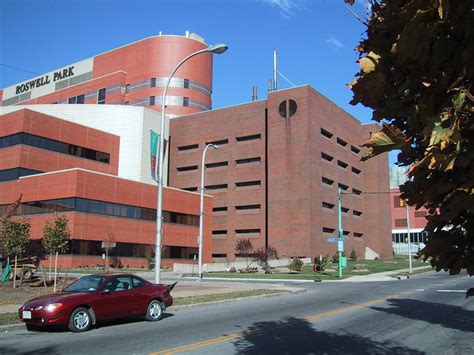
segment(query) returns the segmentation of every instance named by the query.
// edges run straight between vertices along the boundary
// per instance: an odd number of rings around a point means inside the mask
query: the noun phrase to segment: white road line
[[[436,292],[451,293],[464,293],[467,291],[465,290],[436,290]]]
[[[416,289],[416,292],[422,292],[425,290],[423,289]]]

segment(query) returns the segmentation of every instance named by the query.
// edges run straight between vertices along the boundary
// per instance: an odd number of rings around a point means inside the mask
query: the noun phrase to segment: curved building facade
[[[5,88],[1,97],[1,106],[40,104],[106,104],[140,106],[145,106],[158,111],[161,109],[162,93],[167,77],[177,63],[191,53],[208,47],[203,38],[193,33],[186,32],[185,36],[169,35],[153,36],[106,52],[95,56]],[[170,118],[193,113],[210,110],[212,106],[212,54],[205,53],[191,59],[182,66],[174,76],[169,87],[167,101],[167,113]]]

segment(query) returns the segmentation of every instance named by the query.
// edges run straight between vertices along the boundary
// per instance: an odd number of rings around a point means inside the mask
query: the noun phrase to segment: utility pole
[[[410,227],[409,208],[407,201],[405,200],[406,211],[407,229],[408,241],[407,239],[408,245],[408,250],[409,268],[409,272],[411,275],[412,271],[412,267],[411,248],[411,244]]]

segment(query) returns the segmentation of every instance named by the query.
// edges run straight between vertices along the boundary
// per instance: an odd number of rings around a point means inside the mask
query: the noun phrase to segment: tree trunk
[[[54,275],[54,285],[53,290],[54,294],[56,292],[57,278],[57,268],[58,256],[58,252],[56,252],[55,264]]]
[[[16,281],[17,265],[17,255],[15,255],[15,262],[14,266],[13,279],[13,288],[16,288]]]

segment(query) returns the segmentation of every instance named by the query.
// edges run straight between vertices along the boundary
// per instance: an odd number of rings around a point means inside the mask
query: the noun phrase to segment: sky
[[[253,85],[257,85],[259,99],[266,99],[267,81],[272,78],[273,48],[278,50],[278,70],[296,86],[308,84],[364,123],[369,123],[372,111],[360,105],[355,107],[349,104],[353,94],[346,86],[358,71],[357,54],[354,49],[364,35],[365,28],[347,8],[343,0],[0,0],[0,89],[35,76],[112,49],[159,33],[183,35],[187,29],[204,37],[207,44],[226,43],[229,47],[228,52],[214,57],[213,108],[221,108],[251,101]],[[365,0],[359,0],[350,8],[362,18],[366,17]],[[293,86],[279,75],[279,90]]]

